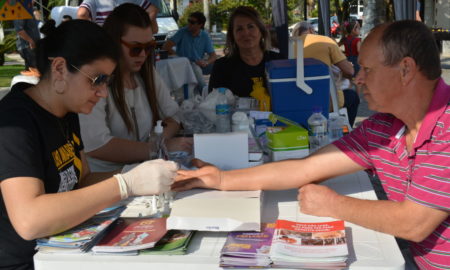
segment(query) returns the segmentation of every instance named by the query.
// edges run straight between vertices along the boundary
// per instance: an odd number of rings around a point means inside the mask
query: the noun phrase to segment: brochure
[[[269,256],[270,248],[274,231],[275,225],[274,223],[270,223],[266,224],[262,224],[261,232],[229,232],[227,239],[221,252],[221,256],[220,267],[236,267],[240,266],[251,267],[269,267],[271,263],[270,257]]]
[[[166,233],[166,218],[148,218],[126,219],[120,218],[113,227],[99,243],[92,248],[94,253],[115,252],[126,252],[139,250],[153,247]]]
[[[274,267],[307,268],[312,268],[335,269],[345,268],[348,255],[347,238],[346,240],[344,221],[336,221],[316,223],[303,223],[284,220],[277,220],[270,254],[273,261]]]
[[[140,255],[182,255],[186,254],[187,248],[193,235],[194,235],[194,231],[186,230],[170,230],[153,248],[145,249],[139,252]]]

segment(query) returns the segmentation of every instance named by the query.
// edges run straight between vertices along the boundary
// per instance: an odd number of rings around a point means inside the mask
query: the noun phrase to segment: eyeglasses
[[[195,20],[189,19],[188,18],[188,23],[191,24],[198,24],[199,22]]]
[[[103,74],[101,74],[93,78],[86,73],[82,71],[78,68],[72,64],[70,64],[70,65],[82,74],[91,80],[91,83],[93,87],[95,87],[103,85],[107,85],[111,82],[112,78],[112,76]]]
[[[93,87],[99,86],[104,84],[107,85],[111,82],[112,78],[112,75],[109,75],[101,74],[93,78],[89,75],[78,68],[72,64],[70,64],[72,67],[85,76],[92,81],[91,82],[91,83]],[[52,61],[56,58],[54,57],[48,57],[49,62],[50,61]]]
[[[141,44],[143,43],[132,44],[125,41],[121,40],[121,43],[124,45],[128,48],[129,48],[129,55],[132,57],[136,57],[140,55],[143,49],[145,53],[145,55],[148,55],[152,49],[154,49],[156,42],[157,41],[153,40],[147,43]]]

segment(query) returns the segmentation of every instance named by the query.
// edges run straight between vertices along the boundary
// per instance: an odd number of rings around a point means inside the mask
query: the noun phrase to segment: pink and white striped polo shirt
[[[408,153],[406,149],[406,143],[404,134],[405,126],[402,121],[389,114],[378,113],[366,120],[355,130],[334,144],[356,162],[377,174],[390,201],[397,201],[410,200],[425,206],[450,212],[450,87],[440,78],[436,87],[434,95],[427,113],[414,143],[412,152]],[[420,243],[411,242],[410,247],[417,265],[422,269],[450,269],[450,216],[440,224],[433,233]]]

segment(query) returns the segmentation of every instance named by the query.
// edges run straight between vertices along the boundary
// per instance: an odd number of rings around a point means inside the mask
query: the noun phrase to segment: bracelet
[[[120,194],[121,198],[121,200],[128,198],[127,184],[126,183],[122,175],[123,174],[117,174],[113,176],[117,179],[117,180],[119,187]]]

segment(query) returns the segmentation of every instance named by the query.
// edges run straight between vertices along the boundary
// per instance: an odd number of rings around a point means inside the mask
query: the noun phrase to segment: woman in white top
[[[152,61],[152,55],[154,42],[151,27],[151,23],[144,9],[136,5],[127,3],[116,7],[106,20],[103,27],[121,47],[121,58],[113,74],[114,76],[109,88],[109,96],[97,104],[90,115],[80,115],[81,132],[91,169],[98,172],[112,171],[120,169],[123,165],[139,162],[149,159],[152,146],[148,141],[149,135],[157,120],[162,119],[165,125],[164,130],[164,136],[169,150],[190,150],[191,144],[189,140],[181,138],[171,138],[179,131],[178,105],[170,96],[169,90],[154,69]]]

